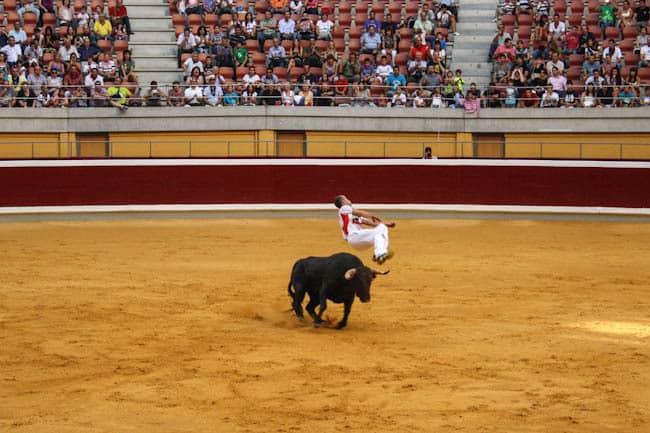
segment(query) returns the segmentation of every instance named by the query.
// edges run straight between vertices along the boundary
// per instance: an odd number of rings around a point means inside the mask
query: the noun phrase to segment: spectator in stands
[[[276,37],[273,41],[273,44],[269,50],[266,61],[268,67],[272,68],[279,67],[287,67],[289,60],[285,49],[280,43],[280,39]]]
[[[559,106],[560,96],[553,89],[551,85],[548,85],[545,90],[540,100],[540,108],[555,108]]]
[[[510,62],[507,59],[507,55],[504,53],[497,55],[497,62],[494,64],[492,77],[492,81],[499,83],[506,83],[509,77],[511,66]]]
[[[295,29],[296,25],[295,21],[291,18],[291,14],[288,9],[284,14],[283,18],[279,20],[278,25],[278,31],[281,39],[286,40],[293,40],[295,37]]]
[[[546,64],[546,69],[548,76],[552,75],[552,71],[554,67],[557,68],[561,73],[565,70],[564,62],[560,60],[558,52],[554,52],[551,54],[551,58]]]
[[[636,24],[639,31],[647,27],[650,19],[650,8],[647,4],[647,2],[637,0],[636,3],[635,13],[636,19]]]
[[[83,87],[84,83],[84,79],[80,71],[76,65],[72,65],[68,70],[65,75],[63,80],[63,84],[65,88],[66,92],[66,96],[69,100],[79,87]]]
[[[321,56],[321,48],[316,46],[314,36],[309,41],[308,45],[302,48],[301,49],[301,58],[303,66],[308,67],[322,67]],[[332,58],[335,59],[335,58],[332,54]],[[330,56],[328,55],[326,58]]]
[[[38,7],[38,3],[35,1],[26,0],[22,1],[18,0],[16,5],[18,6],[16,11],[19,16],[22,23],[24,23],[24,13],[35,13],[38,22],[40,16],[40,10]]]
[[[261,93],[261,104],[265,106],[272,106],[279,105],[280,101],[281,93],[277,88],[275,83],[265,85],[264,89]]]
[[[179,80],[172,83],[172,88],[170,91],[167,99],[168,105],[176,107],[182,107],[184,104],[184,93],[180,86]]]
[[[549,25],[548,32],[549,30],[549,37],[554,39],[559,40],[563,39],[564,35],[566,32],[566,26],[564,22],[560,20],[559,14],[554,14],[553,19]]]
[[[315,28],[313,23],[310,17],[305,13],[300,19],[298,26],[297,38],[301,40],[309,40],[316,37]]]
[[[420,52],[423,59],[428,59],[430,55],[430,51],[428,46],[422,42],[420,38],[413,38],[413,45],[409,51],[409,59],[416,59],[416,53]]]
[[[382,39],[381,54],[384,55],[390,56],[390,62],[393,67],[395,67],[395,62],[397,55],[397,50],[399,45],[398,36],[395,32],[391,27],[384,27],[382,30]]]
[[[529,0],[517,0],[516,15],[522,14],[526,14],[531,15],[533,11],[531,4]]]
[[[600,101],[599,101],[595,87],[593,83],[587,83],[584,91],[581,96],[581,106],[585,108],[595,107],[600,106]]]
[[[204,66],[201,60],[200,60],[198,52],[193,52],[189,58],[184,61],[182,66],[185,79],[190,76],[192,72],[195,68],[199,69],[200,73],[204,73]]]
[[[302,1],[300,0],[292,0],[289,2],[289,6],[290,12],[294,15],[301,16],[304,10],[304,5]]]
[[[15,103],[14,99],[15,95],[15,91],[13,86],[8,81],[5,77],[5,75],[0,74],[0,107],[9,107],[7,108],[13,107]]]
[[[31,72],[27,76],[27,82],[37,96],[42,93],[42,88],[46,87],[47,81],[47,77],[44,73],[40,65],[36,64]],[[5,74],[0,74],[1,75]]]
[[[322,17],[317,22],[315,27],[316,31],[317,38],[320,40],[325,40],[329,41],[332,40],[332,31],[334,24],[329,18],[329,14],[323,13]]]
[[[580,94],[574,86],[570,79],[567,83],[567,91],[560,101],[560,106],[564,108],[575,108],[580,106]]]
[[[248,71],[248,73],[243,76],[242,81],[247,85],[251,85],[255,87],[257,89],[261,80],[261,78],[257,73],[254,66],[249,66]]]
[[[118,61],[118,72],[120,76],[124,81],[137,84],[138,80],[137,76],[135,72],[135,62],[132,58],[131,50],[124,50],[122,59]]]
[[[432,96],[431,97],[431,108],[444,108],[446,105],[443,98],[441,91],[439,87],[436,87],[433,92]]]
[[[122,85],[122,81],[119,77],[115,77],[114,80],[113,85],[107,89],[107,95],[109,99],[109,104],[114,107],[120,109],[121,111],[125,111],[128,109],[127,104],[128,100],[131,96],[130,90]]]
[[[6,57],[6,62],[8,67],[12,67],[22,62],[22,49],[20,45],[21,44],[17,44],[14,36],[9,36],[8,40],[8,44],[0,48],[0,52],[4,53]]]
[[[602,59],[605,60],[609,55],[610,59],[609,64],[614,67],[624,67],[624,58],[620,48],[616,45],[616,41],[613,39],[609,39],[607,47],[603,51],[602,55]]]
[[[376,69],[370,58],[366,57],[363,64],[360,69],[360,81],[365,84],[370,84],[376,77]]]
[[[185,9],[184,12],[186,16],[193,14],[203,15],[204,13],[202,5],[201,0],[186,0],[184,1],[185,5]],[[180,13],[180,9],[179,7],[179,11]]]
[[[145,105],[148,106],[157,107],[162,106],[166,104],[166,95],[163,91],[158,88],[158,84],[156,80],[151,81],[149,89],[144,96]]]
[[[123,0],[117,0],[114,6],[109,8],[109,14],[113,26],[120,24],[124,25],[129,36],[132,34],[131,27],[126,7],[123,4]]]
[[[433,38],[434,24],[428,17],[427,12],[423,10],[418,18],[414,23],[413,28],[414,36],[421,39],[421,42],[426,43],[430,46],[433,46],[434,36]]]
[[[247,39],[255,39],[257,34],[257,23],[252,13],[248,12],[244,16],[244,21],[241,25],[243,28],[243,32]],[[216,31],[216,25],[215,28]]]
[[[224,14],[228,14],[235,15],[236,9],[236,5],[234,0],[222,0],[217,3],[218,8],[217,12],[220,16]]]
[[[28,82],[23,82],[20,86],[20,90],[16,93],[14,104],[15,107],[24,108],[32,108],[36,99],[36,95],[27,83]]]
[[[70,61],[70,57],[73,53],[79,58],[79,54],[76,47],[72,43],[72,39],[68,37],[64,39],[64,43],[59,49],[59,53],[62,61],[66,63]]]
[[[235,106],[239,104],[239,95],[234,88],[233,84],[229,84],[225,86],[225,91],[223,97],[223,106]]]
[[[393,107],[401,108],[405,108],[407,103],[407,95],[402,86],[398,86],[395,92],[392,96],[390,106]]]
[[[361,38],[361,52],[365,54],[371,54],[376,56],[381,48],[382,41],[379,33],[377,33],[375,25],[370,25],[368,32],[363,34]]]
[[[391,70],[391,72],[385,77],[384,82],[388,87],[387,92],[387,96],[392,96],[396,91],[398,87],[402,87],[406,86],[407,82],[406,78],[400,71]]]
[[[218,74],[210,74],[207,78],[207,84],[203,90],[203,96],[207,105],[214,107],[218,107],[223,106],[223,97],[224,93],[223,91],[222,84],[225,84],[225,80],[221,81],[222,77]]]
[[[219,4],[218,0],[203,0],[202,3],[203,13],[206,14],[218,14],[219,12]]]
[[[104,79],[106,81],[113,81],[117,76],[115,64],[110,54],[105,52],[103,55],[100,55],[101,60],[98,64],[98,70],[100,74]]]
[[[577,53],[577,51],[580,46],[580,35],[578,26],[572,26],[570,32],[566,33],[563,39],[566,45],[567,50],[571,54]]]
[[[242,43],[238,41],[236,46],[233,52],[233,56],[237,67],[242,66],[246,66],[249,61],[248,51],[246,47]]]
[[[325,82],[331,82],[338,73],[338,65],[336,60],[333,55],[328,55],[325,62],[322,65],[322,80]]]
[[[516,7],[516,0],[500,0],[495,12],[495,16],[492,22],[497,22],[499,16],[512,15],[515,13]]]
[[[48,13],[55,13],[54,4],[53,0],[41,0],[36,3],[38,3],[38,7],[40,12],[39,17],[37,24],[37,27],[42,28],[43,26],[43,14]]]
[[[13,37],[16,43],[21,45],[25,45],[27,41],[27,37],[26,33],[22,27],[20,22],[16,21],[14,24],[13,29],[8,32],[8,37]]]
[[[248,84],[245,89],[241,96],[241,105],[246,106],[253,106],[257,105],[257,98],[258,94],[253,85]]]
[[[595,54],[588,54],[582,64],[582,69],[586,72],[588,76],[591,76],[595,70],[600,70],[600,66],[601,66],[599,61],[596,57]]]
[[[443,3],[441,6],[440,10],[436,15],[437,22],[440,27],[448,29],[457,36],[461,35],[456,30],[456,19],[454,15],[451,11],[447,9],[447,6]]]
[[[102,86],[104,83],[103,77],[99,73],[97,67],[93,67],[90,71],[84,78],[84,84],[87,90],[91,92],[97,82]]]
[[[519,108],[539,108],[539,97],[532,89],[528,87],[524,91],[519,100]]]
[[[596,90],[601,89],[604,84],[605,84],[605,80],[601,75],[600,70],[596,70],[592,73],[594,74],[588,78],[585,82],[586,85],[591,84],[593,85]]]
[[[98,20],[94,23],[93,28],[93,33],[96,39],[105,39],[110,40],[113,29],[110,21],[106,19],[105,15],[101,14]]]
[[[38,40],[32,39],[28,46],[24,49],[23,56],[23,60],[24,64],[30,65],[38,64],[43,55],[43,49],[38,45]]]
[[[442,85],[442,77],[440,73],[436,71],[434,65],[428,65],[426,72],[423,76],[419,83],[425,93],[422,94],[426,97],[430,97],[433,93],[435,89]]]
[[[278,84],[279,82],[277,75],[275,75],[272,68],[267,67],[265,75],[262,76],[261,79],[262,84],[266,86]]]
[[[177,54],[178,67],[180,68],[182,64],[181,61],[182,55],[188,53],[192,53],[196,45],[195,37],[191,32],[190,28],[186,27],[183,32],[179,35],[176,43],[178,48],[178,56]]]
[[[184,107],[200,106],[204,106],[206,102],[203,93],[203,89],[199,86],[198,79],[192,78],[190,85],[185,89],[184,94]]]
[[[422,57],[422,53],[418,52],[415,59],[409,61],[407,65],[408,76],[407,79],[407,83],[419,83],[422,79],[426,71],[427,67],[427,62]]]
[[[306,0],[305,3],[305,14],[316,15],[318,15],[319,11],[318,10],[318,0]]]
[[[465,114],[474,114],[478,117],[480,113],[481,103],[478,94],[477,90],[468,90],[466,97],[462,101],[462,105],[464,109]]]
[[[638,106],[638,103],[636,95],[632,90],[631,86],[627,85],[623,87],[623,88],[617,96],[615,100],[615,105],[619,107],[633,107]]]
[[[505,44],[506,39],[512,40],[512,36],[507,32],[506,32],[503,24],[499,24],[495,35],[490,46],[488,58],[492,60],[494,56],[494,53],[498,47]]]
[[[78,51],[79,57],[82,62],[86,62],[90,58],[96,60],[98,55],[102,50],[95,44],[91,42],[90,38],[84,36],[82,44],[77,51]]]
[[[601,28],[602,38],[605,39],[605,34],[607,26],[608,27],[614,26],[615,22],[616,11],[617,7],[610,3],[610,0],[605,0],[605,3],[600,5],[599,9],[600,15],[599,24]]]
[[[59,6],[57,11],[58,25],[60,26],[76,26],[76,22],[74,20],[74,11],[70,4],[70,0],[63,0],[63,1],[60,7]]]
[[[351,52],[348,59],[340,63],[339,70],[338,72],[344,76],[348,82],[354,83],[358,83],[361,78],[361,65],[359,61],[356,53]]]
[[[640,55],[639,53],[640,59],[638,65],[638,67],[642,68],[643,67],[650,67],[650,46],[646,44],[646,45],[642,46],[640,50]]]
[[[504,45],[500,45],[495,51],[494,55],[498,57],[502,54],[505,54],[507,57],[509,62],[513,62],[516,56],[514,47],[512,43],[512,39],[507,38],[504,42]]]
[[[567,91],[567,81],[566,77],[559,72],[558,68],[554,67],[551,75],[548,79],[548,84],[552,86],[553,91],[557,93],[560,98],[564,98]]]
[[[394,69],[388,62],[387,56],[382,55],[380,59],[380,63],[376,68],[376,72],[378,77],[383,81],[385,81],[388,76],[392,73]]]
[[[270,12],[273,14],[282,14],[286,12],[284,11],[289,11],[289,0],[269,0]]]
[[[261,20],[257,37],[261,53],[264,53],[264,42],[269,39],[274,39],[277,35],[277,23],[275,19],[269,10],[267,10],[264,15],[264,18]]]
[[[626,27],[632,27],[635,23],[635,11],[632,9],[629,1],[625,0],[622,7],[618,12],[618,18],[619,20],[618,25],[621,30]]]
[[[364,28],[365,32],[369,31],[370,26],[374,26],[376,31],[379,32],[381,29],[381,22],[376,18],[376,14],[374,11],[370,11],[370,15],[368,19],[369,20],[366,20],[364,24]]]

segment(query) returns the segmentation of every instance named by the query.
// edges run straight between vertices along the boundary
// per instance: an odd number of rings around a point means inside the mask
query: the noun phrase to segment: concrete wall
[[[483,110],[478,118],[471,115],[466,116],[462,110],[444,109],[439,110],[417,109],[292,107],[182,108],[149,108],[141,107],[123,113],[111,108],[58,109],[0,109],[0,132],[74,132],[78,133],[101,132],[168,131],[236,131],[255,130],[292,131],[435,132],[495,133],[518,132],[601,132],[605,133],[626,132],[650,132],[650,108],[614,109],[543,109],[525,110],[519,109]]]

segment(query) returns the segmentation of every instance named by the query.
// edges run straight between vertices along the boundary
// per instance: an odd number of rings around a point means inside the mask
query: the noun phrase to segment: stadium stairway
[[[124,3],[127,9],[133,33],[129,42],[129,47],[132,51],[133,58],[136,64],[136,71],[141,85],[148,85],[153,79],[161,83],[170,83],[182,77],[181,70],[177,68],[177,51],[175,41],[175,33],[170,14],[168,1],[159,0],[125,0]]]
[[[462,0],[459,10],[459,21],[457,25],[457,30],[461,35],[455,37],[451,63],[450,67],[454,70],[461,69],[467,87],[472,82],[476,82],[480,90],[486,89],[490,81],[492,67],[488,60],[489,48],[497,26],[492,22],[496,8],[496,0]]]

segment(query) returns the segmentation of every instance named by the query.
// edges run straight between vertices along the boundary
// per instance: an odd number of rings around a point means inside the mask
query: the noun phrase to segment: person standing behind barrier
[[[334,204],[339,210],[339,222],[342,232],[343,237],[352,248],[360,250],[372,247],[374,248],[373,260],[381,264],[392,257],[393,253],[388,250],[389,241],[388,228],[395,228],[395,222],[383,223],[381,219],[369,212],[355,209],[352,206],[352,202],[344,195],[339,195],[335,197]],[[363,229],[362,225],[374,227],[370,229]]]

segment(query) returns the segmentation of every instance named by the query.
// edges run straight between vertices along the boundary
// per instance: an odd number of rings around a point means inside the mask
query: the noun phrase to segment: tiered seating
[[[515,41],[523,41],[523,45],[537,56],[542,56],[545,63],[550,60],[548,56],[553,51],[558,51],[564,66],[563,75],[574,83],[574,88],[581,92],[585,91],[585,84],[589,77],[583,67],[583,63],[592,48],[598,61],[603,64],[603,52],[607,47],[609,40],[613,39],[623,55],[623,61],[614,67],[619,70],[622,80],[614,79],[610,80],[610,68],[601,68],[606,79],[603,89],[602,105],[613,106],[622,104],[617,98],[618,93],[629,91],[625,86],[629,84],[636,98],[644,97],[641,84],[650,84],[650,68],[644,67],[638,68],[639,61],[638,48],[635,43],[638,31],[636,24],[624,26],[621,22],[603,29],[600,25],[600,8],[602,3],[597,0],[570,0],[568,4],[565,0],[550,0],[549,20],[540,20],[537,14],[500,15],[500,23],[504,25],[506,32],[513,36]],[[548,31],[550,21],[555,14],[559,15],[559,19],[566,24],[568,34],[574,26],[580,28],[580,36],[590,35],[594,40],[592,47],[580,46],[576,49],[571,50],[560,41],[555,41]],[[495,83],[505,97],[506,78],[500,83]],[[518,86],[521,94],[521,88],[534,85],[530,80],[524,85]],[[623,1],[613,5],[619,8],[623,6]],[[642,104],[637,98],[636,104]],[[534,63],[529,60],[529,67]]]
[[[324,61],[328,53],[335,54],[337,63],[341,64],[350,58],[350,54],[361,52],[361,37],[366,31],[365,25],[373,13],[379,22],[384,22],[387,15],[395,25],[397,32],[394,49],[388,49],[383,52],[395,67],[396,75],[402,74],[408,77],[407,64],[410,59],[409,52],[413,44],[413,24],[424,1],[394,1],[376,0],[368,1],[358,0],[354,2],[343,1],[335,2],[319,1],[319,14],[308,15],[314,26],[324,12],[328,12],[334,24],[331,41],[323,40],[316,41],[315,46],[321,55],[320,62]],[[212,10],[208,13],[187,15],[178,10],[177,0],[170,0],[170,11],[177,38],[188,28],[196,35],[201,27],[206,27],[208,31],[216,26],[225,38],[231,29],[239,24],[244,25],[246,14],[252,14],[258,26],[264,18],[264,13],[270,8],[266,0],[259,0],[248,3],[244,0],[237,1],[235,15],[229,13],[219,14]],[[245,43],[248,53],[248,59],[245,65],[233,66],[229,63],[217,64],[220,68],[219,73],[228,81],[235,82],[248,72],[248,66],[253,65],[260,76],[264,73],[268,62],[268,54],[273,41],[266,39],[263,48],[259,46],[258,40],[250,33]],[[318,86],[322,80],[323,70],[319,67],[289,63],[283,66],[276,66],[273,71],[280,81],[294,81],[303,75],[312,76],[311,81]],[[283,40],[282,45],[291,58],[293,50],[305,49],[309,44],[308,40],[298,38],[296,42],[289,40]],[[199,56],[201,62],[216,62],[210,50],[201,49]],[[368,58],[373,65],[378,65],[382,54],[360,56],[361,64]],[[447,28],[436,28],[434,33],[442,35],[444,44],[449,33]],[[192,54],[185,52],[180,55],[180,63],[185,63]],[[297,13],[292,13],[291,17],[296,23],[296,29],[301,16]],[[277,22],[283,18],[283,14],[277,13],[273,16]],[[408,90],[420,87],[409,85]],[[410,19],[410,27],[406,22]]]

